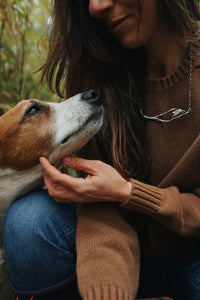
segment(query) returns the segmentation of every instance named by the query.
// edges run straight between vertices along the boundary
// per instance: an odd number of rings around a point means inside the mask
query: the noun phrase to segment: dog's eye
[[[44,111],[44,107],[41,105],[35,102],[35,103],[32,104],[26,112],[25,115],[27,116],[31,116],[37,114],[39,112],[40,112]]]

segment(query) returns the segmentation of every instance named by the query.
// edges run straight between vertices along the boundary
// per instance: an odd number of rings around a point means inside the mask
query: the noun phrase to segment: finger
[[[100,166],[101,162],[96,160],[89,160],[78,157],[72,156],[66,156],[63,160],[64,163],[69,167],[75,170],[82,171],[86,173],[92,174],[95,175],[97,171]]]
[[[56,184],[46,173],[44,176],[44,178],[45,184],[48,190],[50,196],[53,197],[56,202],[63,203],[77,202],[82,203],[87,202],[92,202],[94,201],[94,197],[87,197],[80,192],[76,190],[71,190],[64,187]]]
[[[45,172],[48,173],[49,167],[51,170],[54,169],[56,173],[57,170],[57,173],[61,173],[61,172],[51,165],[51,164],[48,159],[44,157],[40,157],[39,160],[42,167]]]
[[[59,186],[53,182],[51,178],[49,178],[46,174],[44,177],[45,184],[48,190],[50,196],[53,197],[56,202],[74,202],[74,198],[75,200],[77,198],[74,193],[67,189],[61,186]]]
[[[53,166],[50,163],[46,158],[42,157],[41,159],[40,157],[40,162],[45,172],[52,180],[55,184],[58,184],[64,187],[72,189],[72,188],[74,189],[81,185],[83,180],[82,178],[75,178],[69,175],[65,174],[62,173]]]
[[[55,202],[60,203],[73,203],[74,201],[66,199],[58,198],[59,197],[54,197]]]
[[[65,194],[65,197],[67,197],[67,192],[68,192],[67,188],[61,187],[63,186],[57,185],[46,173],[44,176],[44,181],[47,189],[48,189],[50,196],[55,197],[57,197],[62,194]]]

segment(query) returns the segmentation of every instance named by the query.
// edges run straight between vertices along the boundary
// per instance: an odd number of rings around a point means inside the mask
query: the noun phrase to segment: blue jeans
[[[76,216],[77,204],[73,203],[65,204],[56,203],[48,194],[46,190],[38,190],[27,195],[16,201],[10,208],[4,220],[4,240],[5,248],[11,275],[12,284],[14,288],[22,292],[36,291],[60,284],[76,272],[76,246],[75,242],[76,226]],[[196,251],[176,260],[168,259],[142,259],[140,277],[138,296],[140,298],[159,296],[170,296],[177,300],[200,300],[200,248]]]

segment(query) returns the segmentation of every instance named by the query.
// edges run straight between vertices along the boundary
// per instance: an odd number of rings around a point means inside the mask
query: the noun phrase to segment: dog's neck
[[[0,168],[0,195],[1,207],[0,216],[4,216],[6,211],[12,203],[13,202],[19,197],[38,187],[41,187],[43,183],[43,179],[42,176],[43,174],[41,166],[39,164],[36,166],[26,171],[15,171],[10,169],[6,170],[1,170]]]

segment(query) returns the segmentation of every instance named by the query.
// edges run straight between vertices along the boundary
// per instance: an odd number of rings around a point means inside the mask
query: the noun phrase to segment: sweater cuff
[[[143,214],[150,215],[153,213],[159,212],[158,211],[164,199],[164,194],[162,189],[154,186],[149,185],[133,179],[130,179],[130,180],[132,184],[132,190],[128,200],[122,203],[121,207],[139,212]]]
[[[109,285],[105,285],[103,286],[98,286],[88,289],[86,294],[84,295],[82,295],[84,300],[126,300],[133,300],[135,295],[129,292],[117,287]]]

